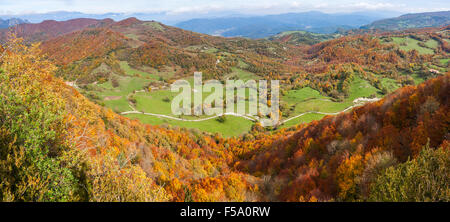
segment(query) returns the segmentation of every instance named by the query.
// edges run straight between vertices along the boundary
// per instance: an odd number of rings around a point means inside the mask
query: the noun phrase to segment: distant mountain
[[[349,29],[356,28],[382,18],[382,16],[368,15],[363,15],[362,13],[342,14],[327,14],[320,12],[310,11],[312,12],[296,13],[248,17],[223,18],[207,19],[194,19],[179,23],[174,26],[184,29],[206,34],[228,37],[233,37],[238,36],[252,38],[263,38],[277,34],[284,31],[300,30],[325,34],[333,33],[340,29]]]
[[[56,12],[40,13],[27,14],[17,15],[5,15],[1,17],[6,18],[10,18],[17,17],[28,21],[32,23],[39,23],[46,20],[64,21],[76,19],[80,18],[101,19],[112,19],[116,21],[123,20],[130,17],[134,17],[145,20],[155,20],[167,22],[169,20],[164,12],[158,13],[113,13],[93,14],[89,14],[80,12],[58,11],[54,11]],[[184,20],[182,19],[177,21]]]
[[[343,36],[340,34],[323,34],[313,33],[305,31],[286,31],[270,37],[268,39],[272,41],[286,43],[294,45],[299,45],[303,44],[308,45],[312,45],[325,41],[337,38]]]
[[[261,58],[269,66],[284,72],[288,69],[287,66],[277,65],[279,60],[288,56],[288,51],[280,44],[266,40],[252,40],[241,38],[225,38],[205,35],[165,25],[161,23],[152,21],[141,21],[135,18],[131,18],[116,22],[111,19],[96,20],[92,19],[76,19],[65,21],[48,20],[37,24],[22,24],[11,29],[18,37],[22,37],[28,42],[40,41],[42,50],[55,64],[63,66],[59,74],[70,80],[77,80],[80,84],[90,83],[98,80],[103,72],[99,73],[95,69],[102,63],[115,70],[107,73],[122,73],[119,63],[122,61],[139,68],[150,67],[161,70],[173,70],[172,77],[182,77],[196,70],[204,71],[205,75],[216,76],[223,76],[230,73],[236,64],[236,58],[242,57],[242,64],[254,73],[265,73],[267,69],[258,69]],[[7,41],[9,29],[0,30],[0,43]],[[220,66],[216,63],[220,57]]]
[[[16,18],[10,18],[12,19],[8,19],[4,20],[0,19],[0,29],[6,28],[17,25],[17,24],[28,23],[28,21],[26,20],[24,20]]]
[[[165,24],[172,25],[182,21],[200,17],[205,18],[225,17],[236,16],[245,17],[245,15],[242,15],[237,12],[233,11],[225,11],[210,13],[200,13],[202,14],[188,12],[184,13],[179,13],[175,15],[166,11],[158,12],[147,12],[125,13],[110,13],[94,14],[78,12],[64,11],[53,11],[55,12],[39,13],[35,13],[16,15],[2,15],[2,18],[6,19],[15,18],[19,18],[28,21],[32,23],[39,23],[46,20],[65,21],[79,18],[102,19],[113,19],[114,21],[118,21],[126,19],[130,17],[134,17],[139,19],[148,21],[151,20],[155,20],[161,22]]]
[[[60,22],[53,20],[47,20],[41,23],[37,24],[25,23],[27,24],[20,24],[14,27],[14,31],[17,37],[21,37],[28,41],[41,41],[46,40],[69,33],[80,30],[86,28],[92,28],[99,27],[105,24],[109,24],[115,22],[111,19],[107,19],[101,20],[81,18],[79,19],[74,19],[66,21]],[[0,31],[0,42],[6,40],[9,32],[9,30],[5,29]]]
[[[406,14],[395,18],[379,20],[372,23],[368,25],[361,27],[361,29],[372,29],[389,30],[393,31],[397,30],[401,30],[413,28],[436,27],[450,25],[450,11],[442,11],[440,12],[433,12],[410,14]]]

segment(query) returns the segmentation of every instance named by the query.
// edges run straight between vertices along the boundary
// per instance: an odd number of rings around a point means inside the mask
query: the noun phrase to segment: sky
[[[383,11],[412,12],[439,11],[450,10],[450,0],[358,0],[250,0],[124,0],[27,0],[0,0],[0,15],[43,13],[58,11],[74,11],[88,13],[104,13],[111,12],[132,13],[136,12],[155,13],[164,13],[175,16],[180,14],[193,13],[203,14],[208,13],[215,13],[223,11],[232,11],[241,14],[276,14],[290,12],[298,12],[315,10],[330,13],[361,11]]]

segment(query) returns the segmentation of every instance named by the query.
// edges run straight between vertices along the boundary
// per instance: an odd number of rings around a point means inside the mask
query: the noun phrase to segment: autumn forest
[[[40,23],[24,23],[0,30],[0,201],[51,202],[57,201],[132,202],[224,202],[285,201],[289,202],[366,201],[386,202],[397,201],[450,201],[450,26],[421,27],[402,30],[353,29],[332,34],[320,34],[303,31],[288,31],[266,38],[220,37],[185,30],[157,22],[130,18],[123,20],[79,18],[65,21],[46,20]],[[280,80],[280,123],[266,128],[258,122],[231,115],[201,121],[208,116],[170,116],[170,102],[174,96],[168,87],[177,79],[186,79],[191,82],[195,71],[202,71],[204,80],[216,79],[222,82],[232,79]]]

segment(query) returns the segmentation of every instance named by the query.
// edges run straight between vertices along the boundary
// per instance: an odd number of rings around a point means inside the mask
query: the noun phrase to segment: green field
[[[261,78],[259,77],[253,73],[249,72],[239,68],[233,67],[232,69],[232,73],[229,74],[224,77],[227,79],[239,79],[245,81],[252,80],[250,79],[257,80]]]
[[[400,49],[407,51],[416,50],[421,54],[433,54],[434,50],[433,49],[437,48],[438,44],[437,40],[432,39],[425,41],[427,42],[422,42],[428,47],[423,47],[419,45],[420,41],[409,37],[392,37],[394,43],[398,45]]]
[[[161,31],[165,30],[164,29],[161,25],[160,23],[156,22],[146,22],[142,25],[153,27],[151,28]]]
[[[150,74],[150,73],[135,69],[134,69],[131,67],[129,65],[126,61],[122,61],[118,64],[120,64],[120,68],[127,74],[125,75],[134,76],[138,76],[142,78],[153,79],[157,80],[158,78],[158,76],[154,74]]]
[[[98,84],[93,86],[95,94],[99,97],[102,98],[106,106],[112,109],[117,112],[122,112],[130,110],[129,104],[127,98],[132,92],[137,90],[141,90],[149,83],[153,81],[136,77],[132,77],[116,76],[120,85],[116,88],[112,86],[112,81],[110,80],[102,84]]]
[[[286,128],[295,126],[302,123],[307,123],[315,120],[319,120],[323,118],[326,115],[314,113],[308,113],[294,120],[287,122],[280,127],[282,128]]]
[[[130,67],[128,63],[124,62],[120,62],[120,66],[125,75],[111,74],[110,79],[102,83],[91,84],[87,92],[95,94],[103,104],[118,113],[130,111],[134,111],[171,116],[177,118],[181,118],[187,120],[194,120],[207,118],[212,116],[200,115],[202,116],[178,116],[172,115],[171,101],[179,92],[171,92],[169,88],[155,89],[148,90],[149,84],[159,84],[171,74],[167,70],[159,72],[151,69],[137,69]],[[290,127],[299,124],[321,119],[326,115],[322,113],[334,114],[354,105],[353,101],[357,98],[363,97],[367,98],[374,95],[378,97],[382,96],[381,92],[359,76],[355,76],[350,86],[348,97],[340,102],[333,101],[330,97],[322,95],[316,90],[309,87],[287,91],[284,95],[280,97],[284,115],[281,119],[282,121],[292,117],[300,116],[282,124],[281,127]],[[237,136],[249,131],[254,122],[245,118],[233,116],[226,116],[225,121],[220,123],[217,119],[210,119],[202,121],[184,121],[149,115],[141,114],[126,114],[127,117],[140,120],[144,123],[155,125],[169,124],[168,125],[190,128],[195,128],[212,133],[219,133],[226,137],[233,136]],[[227,79],[240,79],[245,81],[251,79],[260,79],[254,74],[237,67],[231,71],[233,72],[224,77]],[[392,91],[401,86],[395,80],[387,78],[380,78],[381,84]],[[249,102],[247,99],[249,95],[249,89],[246,89],[246,96],[245,101],[247,112],[249,108]],[[203,100],[212,92],[202,92]],[[193,76],[186,79],[193,87]],[[411,76],[419,82],[421,79],[417,76]],[[114,88],[112,79],[116,79],[116,84]],[[242,61],[240,65],[246,65]],[[312,112],[322,112],[320,113],[309,113]],[[102,69],[107,69],[107,67],[102,67]],[[224,88],[224,98],[226,96]]]
[[[292,116],[296,116],[303,113],[313,111],[327,113],[334,113],[339,112],[353,105],[354,100],[362,97],[367,98],[374,94],[378,97],[381,97],[381,92],[371,85],[365,80],[359,77],[355,77],[350,87],[349,96],[341,102],[335,102],[329,97],[323,96],[317,91],[308,87],[303,88],[299,90],[291,90],[281,99],[291,105],[295,106],[294,110],[288,118]],[[310,113],[285,123],[282,127],[287,127],[320,119],[326,115],[314,113]]]
[[[169,119],[152,116],[143,115],[139,114],[131,114],[126,117],[133,119],[137,119],[145,123],[153,125],[161,125],[166,124],[174,126],[178,126],[188,128],[196,128],[206,132],[215,133],[220,133],[223,137],[238,136],[245,132],[248,132],[253,124],[251,121],[238,117],[231,116],[227,116],[225,122],[221,123],[214,119],[197,122],[190,122],[180,121]]]
[[[450,58],[445,58],[447,59],[440,59],[440,63],[445,66],[449,63],[450,59]]]
[[[380,92],[366,81],[356,76],[350,88],[350,95],[342,102],[333,102],[330,97],[323,96],[317,91],[308,87],[297,90],[291,90],[280,100],[294,107],[293,111],[287,118],[301,114],[306,112],[315,111],[327,113],[332,113],[339,112],[353,105],[353,100],[360,97],[368,97],[374,94],[380,96]],[[198,128],[208,132],[219,132],[226,136],[233,136],[242,134],[250,129],[252,121],[239,117],[227,116],[225,123],[220,123],[215,120],[208,120],[200,122],[188,122],[168,119],[140,114],[132,114],[127,117],[138,119],[145,123],[154,124],[167,124],[191,128]],[[160,90],[160,91],[137,93],[136,97],[137,101],[136,109],[143,112],[170,115],[171,111],[171,103],[163,101],[164,98],[172,99],[176,94],[166,90]],[[282,127],[287,127],[302,123],[320,119],[325,115],[322,114],[310,113],[285,123]],[[184,116],[183,119],[190,119],[205,118],[209,116],[202,115],[198,117]],[[208,94],[204,93],[204,99]],[[246,102],[247,107],[248,109],[248,102]]]
[[[388,92],[390,92],[394,91],[399,88],[402,86],[396,81],[396,80],[388,78],[383,78],[379,81],[381,81],[382,86],[386,88],[387,90],[388,88]]]

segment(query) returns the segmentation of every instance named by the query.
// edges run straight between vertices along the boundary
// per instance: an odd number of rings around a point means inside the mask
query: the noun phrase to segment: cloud
[[[348,6],[349,8],[357,10],[393,10],[398,9],[405,6],[404,4],[400,4],[382,3],[375,3],[361,2],[357,2],[359,3],[352,4]]]
[[[226,8],[222,6],[218,5],[203,5],[205,6],[200,6],[182,7],[176,8],[167,12],[168,15],[174,15],[188,13],[199,13],[203,14],[205,13],[209,13],[213,11],[219,11],[226,10]]]

